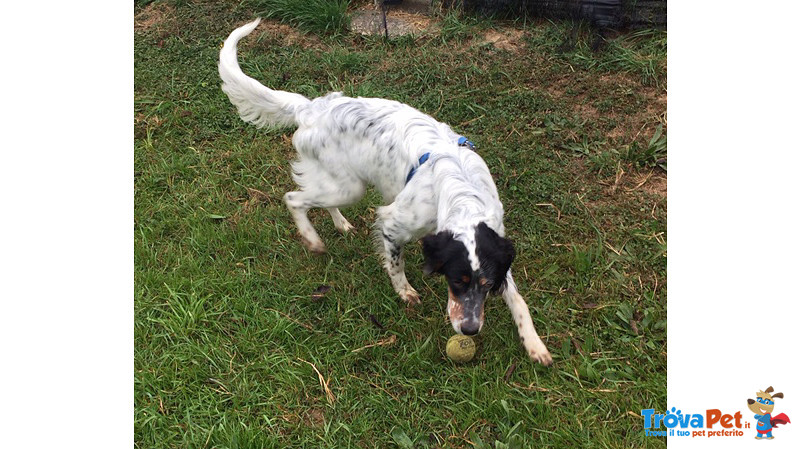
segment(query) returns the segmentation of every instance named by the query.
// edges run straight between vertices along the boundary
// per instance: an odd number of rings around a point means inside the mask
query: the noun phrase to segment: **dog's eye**
[[[457,278],[452,279],[453,286],[454,285],[459,287],[467,285],[470,283],[470,277],[465,275]]]

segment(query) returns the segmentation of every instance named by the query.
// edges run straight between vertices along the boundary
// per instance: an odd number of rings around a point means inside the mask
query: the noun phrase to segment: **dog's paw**
[[[335,224],[337,230],[343,234],[347,234],[355,230],[355,227],[350,223],[346,220],[344,220],[344,222]]]
[[[545,366],[549,366],[553,363],[552,356],[544,345],[539,345],[542,347],[526,348],[529,356],[533,361],[540,363]]]
[[[311,241],[307,239],[303,238],[302,240],[307,249],[313,253],[318,254],[322,254],[326,252],[326,248],[325,244],[321,240]]]
[[[532,360],[547,366],[551,365],[553,361],[551,355],[543,342],[533,329],[530,329],[530,332],[521,332],[520,336],[520,340],[524,348]]]
[[[399,293],[404,302],[405,302],[410,306],[416,305],[420,303],[420,298],[418,293],[413,287],[409,286],[403,290]]]

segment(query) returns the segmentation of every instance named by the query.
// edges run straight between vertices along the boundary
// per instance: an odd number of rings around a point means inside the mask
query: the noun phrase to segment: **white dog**
[[[407,242],[422,238],[426,273],[442,273],[448,281],[448,314],[455,332],[476,335],[484,324],[484,303],[487,293],[501,293],[517,325],[521,341],[531,358],[548,366],[553,360],[534,328],[527,304],[518,292],[509,269],[515,254],[512,243],[504,238],[503,207],[488,168],[469,141],[452,131],[450,127],[411,107],[395,101],[373,98],[348,98],[337,92],[311,100],[299,94],[269,89],[243,73],[237,62],[236,46],[239,40],[253,31],[259,23],[258,19],[233,31],[225,42],[220,55],[219,72],[223,82],[222,89],[237,108],[242,119],[259,127],[298,126],[292,138],[298,159],[292,163],[293,177],[300,189],[285,194],[284,199],[306,246],[313,252],[325,252],[325,246],[306,215],[309,208],[327,208],[338,231],[347,232],[353,228],[338,209],[358,202],[368,185],[376,186],[387,205],[377,209],[376,234],[384,264],[396,292],[409,304],[419,303],[419,295],[406,279],[402,249]]]

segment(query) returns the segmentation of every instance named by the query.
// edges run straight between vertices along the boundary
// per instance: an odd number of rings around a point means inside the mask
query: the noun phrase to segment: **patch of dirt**
[[[263,204],[274,204],[273,200],[268,193],[251,187],[244,186],[248,193],[248,198],[241,204],[241,208],[236,211],[228,220],[235,225],[237,225],[243,217],[249,214],[253,209],[262,205]],[[220,159],[224,159],[230,156],[225,153],[220,154]],[[241,199],[228,197],[232,201],[241,202]]]
[[[325,424],[325,418],[323,410],[319,408],[310,409],[305,418],[306,424],[312,427],[317,428],[323,427]]]
[[[667,195],[667,175],[661,169],[648,169],[633,167],[628,164],[618,166],[616,174],[603,180],[597,180],[599,184],[606,186],[605,192],[610,198],[620,194],[624,197],[633,194],[642,193],[659,197],[665,199]],[[583,178],[587,183],[592,183],[590,175]]]
[[[313,34],[305,34],[299,31],[295,28],[277,21],[264,19],[256,30],[257,31],[276,39],[283,45],[297,45],[305,49],[313,48],[318,49],[323,47],[322,42],[318,36]],[[257,39],[251,40],[251,45],[256,45],[262,39],[261,35],[257,35]]]
[[[580,201],[595,214],[594,218],[604,226],[614,227],[613,220],[604,212],[625,204],[641,204],[644,209],[638,213],[654,218],[662,216],[666,209],[667,189],[667,174],[659,169],[642,169],[623,164],[618,166],[616,175],[601,177],[589,170],[584,159],[576,158],[567,166],[575,179],[570,189],[580,197],[584,197]],[[596,193],[589,195],[590,199],[583,195],[592,191]],[[592,186],[599,186],[601,190],[597,192]]]
[[[166,28],[174,19],[174,8],[170,5],[160,2],[155,2],[149,4],[134,16],[134,31],[139,32],[148,31],[154,28],[157,29]]]
[[[373,5],[367,5],[355,11],[352,16],[351,27],[351,32],[363,35],[384,35],[388,29],[389,38],[411,34],[416,35],[433,32],[439,25],[412,4],[409,8],[404,8],[403,4],[389,8],[386,14],[386,28],[384,28],[382,11]]]
[[[643,135],[649,138],[655,131],[656,126],[660,123],[666,126],[667,94],[665,90],[650,86],[642,86],[641,83],[622,73],[601,75],[597,80],[617,91],[634,91],[644,97],[646,106],[631,115],[616,113],[625,120],[607,134],[610,138],[625,143],[629,143]]]
[[[156,129],[164,123],[164,120],[157,115],[148,116],[139,112],[134,115],[134,137],[138,139],[146,137],[148,129]]]
[[[390,15],[409,24],[416,30],[419,32],[426,31],[433,31],[432,26],[435,22],[428,16],[420,13],[400,11],[393,11]]]
[[[544,87],[544,90],[554,99],[562,99],[576,105],[580,103],[583,103],[586,98],[586,94],[585,90],[577,91],[581,87],[582,83],[577,74],[570,73],[553,80]]]
[[[600,118],[601,114],[596,107],[589,103],[576,103],[573,107],[579,115],[590,120],[594,121]]]
[[[663,198],[667,198],[667,175],[663,173],[652,173],[654,174],[648,178],[639,188],[643,191],[649,194],[659,196]]]
[[[483,39],[484,43],[488,43],[499,49],[514,52],[518,52],[526,48],[523,40],[524,32],[513,28],[508,28],[501,31],[493,29],[489,30],[484,34]]]
[[[634,141],[646,142],[653,134],[658,124],[666,125],[667,94],[665,90],[651,86],[644,86],[630,74],[618,73],[601,75],[569,73],[556,79],[544,88],[551,98],[570,104],[575,114],[590,121],[596,121],[603,118],[615,118],[617,122],[616,126],[606,132],[606,136],[618,145],[627,145]],[[637,101],[634,92],[644,106],[636,108],[634,113],[622,111],[625,102]],[[615,99],[610,109],[599,110],[595,102],[607,98]],[[595,86],[600,94],[599,98],[588,86]],[[585,82],[581,77],[587,77]]]

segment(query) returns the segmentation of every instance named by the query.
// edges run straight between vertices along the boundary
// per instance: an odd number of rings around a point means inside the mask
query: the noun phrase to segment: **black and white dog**
[[[236,47],[239,40],[253,31],[259,23],[258,19],[233,31],[225,42],[220,55],[219,72],[223,81],[222,88],[243,119],[260,127],[298,126],[292,140],[298,155],[292,166],[294,180],[300,189],[285,194],[284,200],[306,245],[311,251],[324,252],[325,246],[306,215],[309,208],[327,208],[338,231],[347,232],[353,228],[338,209],[358,202],[368,185],[374,185],[388,205],[377,208],[376,234],[386,270],[397,293],[409,304],[419,303],[419,295],[406,279],[402,249],[407,242],[422,238],[426,273],[444,274],[449,286],[448,316],[456,332],[469,335],[477,334],[484,324],[484,302],[488,293],[501,293],[518,327],[520,339],[531,358],[546,365],[553,363],[550,354],[534,328],[527,304],[517,290],[510,269],[515,253],[512,243],[504,238],[503,207],[487,165],[472,148],[471,142],[453,132],[450,127],[411,107],[395,101],[373,98],[348,98],[337,92],[311,100],[299,94],[269,89],[242,72],[237,61]]]

